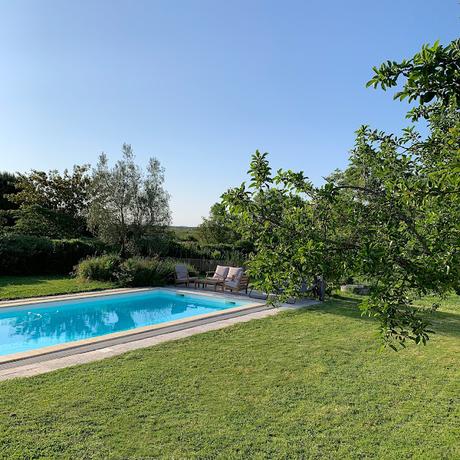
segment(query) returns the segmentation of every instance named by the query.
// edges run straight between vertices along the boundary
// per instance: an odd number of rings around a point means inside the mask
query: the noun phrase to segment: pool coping
[[[7,364],[20,365],[21,361],[31,361],[48,355],[52,357],[66,352],[77,353],[86,348],[92,350],[109,346],[117,341],[137,340],[143,336],[150,336],[165,333],[171,330],[185,329],[209,320],[214,321],[227,317],[237,316],[270,308],[263,300],[258,302],[251,302],[245,305],[175,320],[94,337],[41,348],[7,355],[0,357],[0,366]],[[183,294],[246,301],[255,301],[251,298],[246,296],[231,296],[225,293],[213,292],[196,292],[191,290],[157,287],[152,288],[126,289],[114,289],[103,291],[91,291],[86,293],[30,298],[25,301],[20,299],[0,302],[0,308],[15,307],[44,303],[112,295],[151,291],[165,291]]]
[[[0,308],[4,308],[11,307],[41,303],[53,302],[67,300],[76,300],[80,298],[102,296],[119,294],[140,292],[153,289],[162,289],[160,288],[143,287],[145,288],[116,288],[100,290],[79,292],[77,293],[61,294],[45,296],[41,296],[16,299],[11,299],[0,301]]]

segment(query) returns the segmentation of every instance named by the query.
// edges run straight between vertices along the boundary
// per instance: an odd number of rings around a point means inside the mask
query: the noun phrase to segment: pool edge
[[[0,368],[6,364],[17,363],[39,357],[49,355],[54,355],[60,353],[74,350],[77,352],[83,348],[94,346],[101,348],[105,341],[109,347],[111,342],[126,339],[131,337],[136,340],[135,336],[144,335],[150,333],[161,333],[161,331],[177,327],[184,329],[189,327],[193,327],[194,323],[198,323],[204,320],[217,320],[222,317],[228,316],[234,314],[243,314],[268,308],[265,302],[251,302],[246,305],[193,316],[157,324],[127,330],[81,340],[45,347],[39,349],[16,353],[0,357]],[[88,295],[80,295],[74,298],[80,299],[86,297],[94,297],[98,294],[103,295],[130,293],[141,292],[151,290],[164,290],[185,293],[200,296],[239,300],[240,301],[249,301],[249,297],[245,297],[238,298],[217,292],[195,292],[188,290],[175,289],[171,287],[167,288],[161,287],[157,288],[126,289],[121,292],[94,291]],[[17,303],[8,307],[31,304],[44,303],[61,300],[74,300],[70,294],[66,299],[43,298],[41,302]]]
[[[61,294],[15,299],[4,300],[0,301],[0,308],[7,308],[45,303],[72,300],[76,300],[87,297],[89,298],[93,297],[114,295],[121,294],[126,294],[140,292],[144,292],[150,290],[162,289],[154,287],[144,287],[142,288],[116,288],[103,290],[79,292],[77,293]]]

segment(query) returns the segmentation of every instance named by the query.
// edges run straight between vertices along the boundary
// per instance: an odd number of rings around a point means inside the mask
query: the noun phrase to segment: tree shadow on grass
[[[430,322],[432,330],[436,333],[444,335],[448,335],[456,337],[460,337],[460,315],[447,312],[438,311],[430,313],[425,313],[424,316]]]
[[[377,319],[366,315],[362,315],[359,306],[362,300],[358,298],[352,298],[340,295],[336,295],[329,298],[325,303],[312,305],[311,307],[305,310],[305,312],[314,311],[321,313],[335,315],[376,323]],[[431,328],[436,334],[460,337],[460,315],[454,313],[439,311],[431,312],[425,311],[421,311],[421,316],[431,323]]]
[[[329,298],[323,303],[313,305],[311,309],[313,309],[319,312],[323,312],[326,314],[334,314],[338,315],[362,320],[371,321],[375,321],[375,319],[371,317],[362,315],[359,306],[361,302],[361,299],[352,298],[339,295],[335,295]]]

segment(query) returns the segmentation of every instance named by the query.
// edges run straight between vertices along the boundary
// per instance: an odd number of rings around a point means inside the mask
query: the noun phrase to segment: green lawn
[[[0,300],[24,298],[28,297],[64,294],[86,291],[104,289],[116,287],[114,283],[101,282],[95,281],[84,281],[69,277],[57,276],[26,276],[22,277],[16,276],[0,276]]]
[[[459,298],[454,299],[447,311],[437,312],[433,318],[438,332],[426,347],[411,346],[403,352],[378,351],[375,322],[358,316],[355,299],[336,299],[303,311],[294,311],[134,352],[99,362],[26,379],[3,382],[0,386],[0,457],[5,458],[207,458],[426,458],[460,458],[460,323]]]

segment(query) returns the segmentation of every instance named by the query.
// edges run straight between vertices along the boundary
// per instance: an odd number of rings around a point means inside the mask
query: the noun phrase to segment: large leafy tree
[[[256,151],[252,158],[249,171],[250,182],[228,191],[223,197],[223,201],[234,216],[234,224],[244,238],[253,243],[254,250],[248,263],[248,270],[256,286],[267,292],[278,292],[280,301],[299,294],[303,285],[311,283],[315,276],[322,276],[331,283],[339,279],[346,270],[350,252],[355,246],[346,229],[346,219],[340,208],[339,202],[345,202],[339,198],[335,203],[323,195],[323,190],[314,187],[302,172],[280,170],[273,174],[266,154]]]
[[[13,231],[24,234],[53,237],[55,238],[80,236],[88,233],[86,225],[85,215],[89,198],[89,188],[90,184],[89,165],[75,165],[72,171],[66,169],[62,174],[55,170],[47,172],[34,170],[28,173],[17,173],[14,185],[16,190],[8,195],[9,201],[19,208],[15,213],[16,221]]]
[[[142,236],[160,230],[170,222],[169,195],[163,186],[164,180],[164,171],[157,158],[150,158],[145,173],[135,162],[135,157],[131,146],[123,143],[122,152],[122,158],[113,167],[109,166],[108,159],[105,154],[101,154],[97,166],[94,170],[92,178],[91,199],[88,215],[88,222],[92,230],[106,243],[119,245],[121,255],[125,255]]]
[[[18,206],[12,203],[8,196],[16,193],[16,189],[15,184],[17,179],[15,175],[7,172],[0,172],[0,210],[5,210],[16,209]]]
[[[203,222],[197,227],[197,235],[200,240],[205,243],[217,244],[221,243],[230,244],[235,243],[241,239],[241,237],[234,229],[232,223],[233,216],[230,214],[222,203],[216,203],[211,206],[210,212],[208,218],[203,218]]]
[[[14,224],[13,211],[17,209],[18,205],[11,202],[9,196],[16,193],[16,189],[15,185],[16,181],[16,175],[6,172],[0,172],[0,232],[2,228],[9,227]]]
[[[450,290],[459,288],[460,270],[460,189],[459,42],[455,41],[446,47],[438,45],[426,46],[411,59],[400,63],[388,62],[375,69],[375,74],[369,84],[385,89],[398,85],[398,79],[405,78],[402,88],[394,97],[418,103],[407,115],[414,120],[426,120],[429,135],[423,136],[413,127],[406,128],[400,136],[362,127],[358,132],[349,167],[345,171],[333,173],[323,187],[316,188],[300,173],[281,170],[272,175],[266,154],[255,153],[250,168],[251,183],[226,192],[224,202],[236,218],[238,230],[254,241],[256,251],[249,265],[260,287],[271,292],[282,287],[285,296],[298,293],[302,280],[320,273],[333,285],[347,273],[357,273],[369,280],[372,286],[371,296],[362,306],[363,311],[380,319],[382,338],[392,348],[409,340],[425,343],[429,336],[429,323],[411,306],[415,297],[428,293],[443,294]]]

